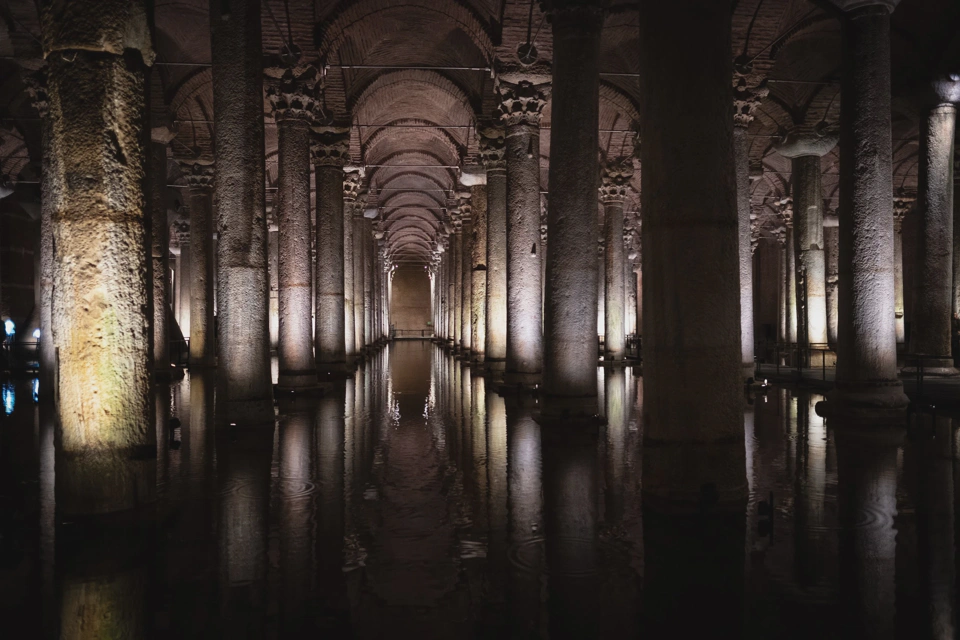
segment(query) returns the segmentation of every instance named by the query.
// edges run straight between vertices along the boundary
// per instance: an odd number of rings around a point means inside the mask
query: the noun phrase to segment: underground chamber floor
[[[393,343],[325,397],[280,404],[275,427],[240,432],[218,424],[213,380],[200,373],[156,389],[158,503],[136,535],[101,534],[57,519],[54,486],[54,427],[48,411],[34,402],[32,381],[5,382],[0,453],[0,608],[12,637],[285,638],[453,638],[668,637],[699,631],[714,637],[788,638],[953,637],[956,600],[956,483],[960,478],[956,433],[949,417],[915,416],[902,445],[849,443],[815,414],[816,394],[776,387],[754,397],[745,414],[746,474],[751,500],[741,513],[677,518],[645,511],[641,501],[642,381],[629,370],[598,369],[598,390],[607,423],[582,441],[557,443],[536,423],[536,399],[497,395],[483,377],[427,341]],[[115,629],[90,631],[89,622],[105,612]]]

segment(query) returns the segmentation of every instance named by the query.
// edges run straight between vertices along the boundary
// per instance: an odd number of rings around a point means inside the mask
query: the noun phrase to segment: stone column
[[[363,175],[360,169],[345,171],[343,187],[344,209],[344,320],[345,357],[347,365],[352,366],[357,358],[358,352],[355,323],[354,242],[354,229],[353,220],[358,208],[362,211],[363,201],[359,199]]]
[[[363,303],[364,271],[363,267],[364,253],[364,233],[363,222],[367,196],[362,190],[357,199],[353,217],[353,302],[355,350],[359,357],[365,345],[363,329]]]
[[[346,354],[344,336],[344,219],[344,166],[349,162],[349,127],[332,125],[314,126],[311,153],[315,171],[316,195],[316,235],[317,257],[316,272],[315,349],[318,372],[322,378],[346,372]]]
[[[693,0],[682,3],[641,3],[640,15],[640,94],[648,97],[641,103],[640,122],[642,181],[642,245],[644,280],[644,370],[643,383],[644,405],[643,486],[645,507],[673,510],[697,510],[707,501],[716,509],[742,512],[746,491],[739,300],[739,238],[730,96],[731,60],[731,14],[728,5],[710,0]],[[690,388],[701,390],[695,396],[683,391]]]
[[[794,209],[794,247],[797,273],[802,273],[804,286],[798,293],[802,298],[796,305],[803,308],[803,333],[797,336],[800,344],[806,345],[827,343],[826,282],[823,230],[823,201],[821,181],[821,157],[830,152],[836,145],[836,135],[827,130],[819,132],[802,126],[788,132],[779,143],[777,149],[780,154],[791,159],[792,175],[792,190]]]
[[[313,287],[311,255],[310,188],[310,127],[316,105],[311,95],[313,88],[313,75],[298,76],[289,68],[267,93],[277,125],[278,147],[278,188],[274,208],[278,226],[278,388],[284,391],[317,387],[317,370],[313,347]]]
[[[448,235],[446,239],[447,245],[445,255],[445,265],[444,269],[445,273],[446,302],[445,306],[446,310],[446,318],[445,322],[447,332],[445,340],[445,344],[448,349],[453,349],[455,342],[455,313],[454,311],[456,302],[455,295],[455,289],[456,285],[454,268],[455,258],[455,234],[453,224],[448,221],[449,228]]]
[[[184,274],[190,281],[189,291],[190,319],[190,367],[207,367],[216,365],[216,353],[214,339],[213,278],[214,266],[213,239],[214,226],[212,201],[214,177],[213,160],[180,161],[190,192],[190,236],[192,241],[187,243],[188,258],[184,258],[184,245],[181,241],[181,260],[189,260],[188,274]]]
[[[372,226],[372,220],[363,217],[363,238],[364,252],[363,269],[364,273],[363,280],[363,316],[364,338],[364,347],[369,349],[373,342],[372,332],[373,328],[372,308],[373,300],[373,266],[375,258],[374,253],[375,249],[374,244]]]
[[[546,261],[544,274],[543,363],[544,414],[557,417],[569,415],[590,418],[600,413],[597,404],[597,255],[592,240],[600,236],[596,190],[600,185],[597,167],[597,151],[600,147],[600,43],[606,3],[596,0],[554,1],[548,4],[553,28],[553,95],[550,108],[550,195],[547,205],[547,249],[541,259]],[[619,237],[620,248],[621,289],[623,285],[623,240]],[[622,333],[623,301],[621,297],[620,306]],[[622,236],[623,207],[621,202],[620,215]]]
[[[169,256],[169,228],[167,218],[166,193],[167,189],[167,147],[176,133],[170,126],[151,127],[151,139],[147,170],[147,199],[150,212],[151,244],[152,316],[154,372],[158,379],[169,378],[171,374],[169,321],[170,315]],[[44,331],[41,327],[41,352],[42,356]],[[41,254],[44,250],[45,237],[41,236]],[[41,304],[41,325],[43,318],[43,308]],[[41,255],[41,266],[43,266],[43,255]]]
[[[481,160],[486,170],[487,217],[486,236],[486,292],[484,361],[487,368],[498,376],[504,370],[506,355],[507,317],[507,293],[506,168],[504,128],[488,123],[478,129]]]
[[[902,226],[905,217],[914,206],[915,197],[901,196],[894,197],[893,211],[894,215],[894,255],[895,325],[897,344],[905,343],[904,285],[903,272],[903,239]]]
[[[538,73],[527,70],[508,71],[498,76],[496,86],[500,99],[499,109],[505,128],[506,181],[507,279],[507,329],[505,379],[510,384],[533,385],[539,381],[543,362],[543,342],[540,249],[540,173],[539,128],[542,112],[549,95],[549,72],[541,67]]]
[[[785,297],[782,305],[785,309],[786,332],[785,334],[786,342],[792,345],[798,342],[797,278],[796,267],[796,259],[794,235],[794,218],[793,199],[788,197],[783,199],[780,204],[779,214],[785,226],[784,245],[784,291]]]
[[[605,308],[606,304],[605,291],[606,287],[605,266],[605,248],[603,234],[598,239],[598,274],[604,274],[597,278],[598,305],[597,312],[597,331],[598,335],[604,335],[605,327]]]
[[[487,258],[488,204],[485,180],[486,174],[481,171],[484,182],[470,186],[472,210],[472,233],[471,286],[472,297],[471,304],[471,338],[472,360],[481,365],[485,360],[487,284]]]
[[[461,349],[462,331],[463,268],[463,223],[459,205],[455,205],[450,214],[453,230],[451,237],[451,275],[452,289],[451,302],[452,308],[451,312],[453,341],[452,350],[459,353]]]
[[[837,215],[827,215],[824,219],[824,248],[826,268],[827,338],[831,348],[836,349],[838,324],[838,311],[839,299],[838,294],[839,272],[839,223]],[[902,278],[902,271],[901,278],[900,302],[898,324],[898,341],[902,343],[903,333]]]
[[[753,378],[755,370],[754,359],[755,339],[753,289],[753,263],[751,247],[751,218],[750,143],[747,131],[754,118],[753,112],[768,93],[764,82],[751,86],[746,75],[736,72],[734,76],[734,156],[737,187],[737,198],[739,241],[739,271],[741,338],[741,358],[743,379],[748,380]]]
[[[960,151],[955,149],[954,166],[954,199],[953,204],[954,217],[953,268],[953,317],[960,321]]]
[[[270,370],[268,307],[267,227],[264,202],[263,71],[260,0],[224,0],[211,5],[210,18],[216,154],[217,166],[214,185],[214,199],[218,224],[217,269],[218,366],[224,383],[225,418],[234,423],[268,423],[273,426],[272,388]]]
[[[465,357],[469,358],[472,347],[472,272],[473,250],[473,226],[471,198],[470,192],[460,192],[458,196],[458,207],[460,212],[462,225],[461,268],[462,272],[461,281],[461,325],[460,351]]]
[[[789,342],[789,308],[788,304],[789,298],[788,275],[789,263],[787,259],[786,240],[786,226],[780,228],[777,235],[778,253],[778,340],[781,344]]]
[[[175,317],[180,329],[180,334],[188,340],[190,336],[191,294],[192,279],[191,274],[191,231],[188,219],[175,222],[170,229],[170,233],[175,236],[175,243],[179,253],[178,268],[176,274],[178,281],[175,294]]]
[[[636,255],[632,249],[634,230],[628,227],[625,231],[624,237],[625,259],[624,265],[625,269],[624,279],[625,296],[624,329],[625,335],[637,334],[637,280],[635,275],[636,263]]]
[[[601,166],[600,198],[604,208],[604,303],[604,359],[610,361],[623,361],[626,356],[626,265],[627,261],[624,250],[624,203],[627,193],[627,189],[634,172],[632,158],[616,158],[605,161]]]
[[[836,387],[828,398],[841,409],[887,412],[902,410],[908,402],[897,376],[893,263],[892,168],[890,61],[890,14],[898,0],[830,0],[844,12],[841,19],[842,31],[841,147],[845,155],[840,164],[840,209],[844,217],[840,230],[840,298]]]
[[[51,329],[56,339],[58,436],[56,451],[56,505],[62,515],[98,514],[131,509],[155,500],[156,444],[151,397],[151,350],[143,182],[145,166],[144,127],[145,68],[154,61],[143,2],[133,1],[121,4],[55,3],[45,4],[40,14],[44,54],[48,62],[49,130],[47,181],[55,255],[53,263]]]
[[[934,100],[921,123],[918,198],[919,231],[917,252],[919,277],[915,280],[911,338],[907,363],[909,369],[921,366],[926,375],[949,376],[960,375],[953,363],[951,342],[953,313],[953,205],[954,191],[953,170],[956,111],[955,102],[960,101],[960,82],[934,82]],[[921,360],[911,356],[928,356]]]

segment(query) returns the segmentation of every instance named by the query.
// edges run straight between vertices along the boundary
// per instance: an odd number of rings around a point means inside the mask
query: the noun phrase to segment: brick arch
[[[378,129],[362,143],[363,156],[369,163],[377,163],[381,155],[388,156],[401,150],[420,148],[428,149],[443,160],[443,164],[452,165],[458,164],[464,148],[443,130],[429,127],[429,123],[422,120],[399,120],[385,124],[398,126],[389,126]],[[414,125],[407,128],[402,125]]]
[[[350,102],[350,111],[360,124],[376,124],[405,119],[422,121],[426,123],[466,125],[475,124],[475,111],[471,106],[472,102],[466,92],[445,76],[436,71],[408,69],[381,74],[358,91]]]

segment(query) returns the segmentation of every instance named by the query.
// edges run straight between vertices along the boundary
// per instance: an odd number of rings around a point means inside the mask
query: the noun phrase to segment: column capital
[[[465,221],[470,221],[472,214],[472,205],[471,200],[472,194],[468,191],[457,192],[457,201],[456,208],[458,212],[460,220]]]
[[[214,160],[210,159],[195,158],[193,159],[177,159],[182,174],[188,185],[192,189],[211,190],[213,187],[215,168]]]
[[[167,146],[179,134],[179,122],[175,121],[169,121],[152,127],[150,132],[151,142]]]
[[[755,84],[749,83],[746,75],[734,72],[733,79],[734,125],[738,127],[747,128],[755,118],[753,111],[758,108],[762,100],[770,93],[766,85],[766,78]]]
[[[893,202],[893,211],[895,230],[900,231],[902,227],[903,220],[913,208],[916,202],[916,194],[899,193],[894,195]]]
[[[506,126],[523,125],[539,126],[542,116],[542,111],[549,98],[551,89],[550,76],[537,73],[505,73],[497,77],[495,85],[500,101],[498,108],[501,120]]]
[[[170,228],[170,244],[178,247],[190,243],[190,226],[189,222],[185,220],[173,222]]]
[[[776,149],[779,154],[790,159],[807,156],[822,157],[834,149],[839,139],[839,127],[822,122],[812,127],[805,125],[798,125],[780,133],[780,141],[776,145]]]
[[[626,198],[629,185],[635,171],[632,158],[628,157],[606,158],[600,164],[601,181],[599,189],[600,200],[604,203],[622,203]]]
[[[792,228],[793,224],[793,197],[786,197],[781,199],[778,205],[777,213],[787,228]]]
[[[543,198],[541,198],[540,217],[540,234],[541,242],[545,244],[548,238],[548,211],[547,204]]]
[[[38,69],[34,70],[26,69],[21,70],[27,94],[30,98],[32,106],[37,110],[41,119],[46,119],[49,114],[49,97],[47,91],[47,66],[43,65]]]
[[[280,77],[271,82],[266,94],[272,108],[272,112],[277,122],[293,120],[312,122],[317,106],[314,96],[314,90],[316,82],[316,70],[311,66],[298,74],[292,69],[286,69]]]
[[[478,136],[480,161],[487,171],[506,168],[505,142],[505,130],[501,123],[497,122],[478,123],[476,131]]]
[[[901,0],[827,0],[842,12],[850,12],[859,9],[874,6],[886,8],[891,14],[895,9]]]
[[[346,203],[356,205],[361,194],[363,177],[363,171],[359,168],[350,168],[345,170],[343,182],[343,198]]]
[[[350,158],[349,148],[350,144],[350,127],[346,125],[333,124],[331,125],[319,125],[311,127],[312,134],[310,148],[312,163],[317,166],[329,166],[342,167],[349,163]]]

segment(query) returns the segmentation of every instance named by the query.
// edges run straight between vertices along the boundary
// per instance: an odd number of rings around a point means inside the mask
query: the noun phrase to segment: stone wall
[[[428,323],[431,319],[430,283],[427,271],[420,267],[400,267],[394,272],[390,322],[398,330],[422,330],[431,328]]]

